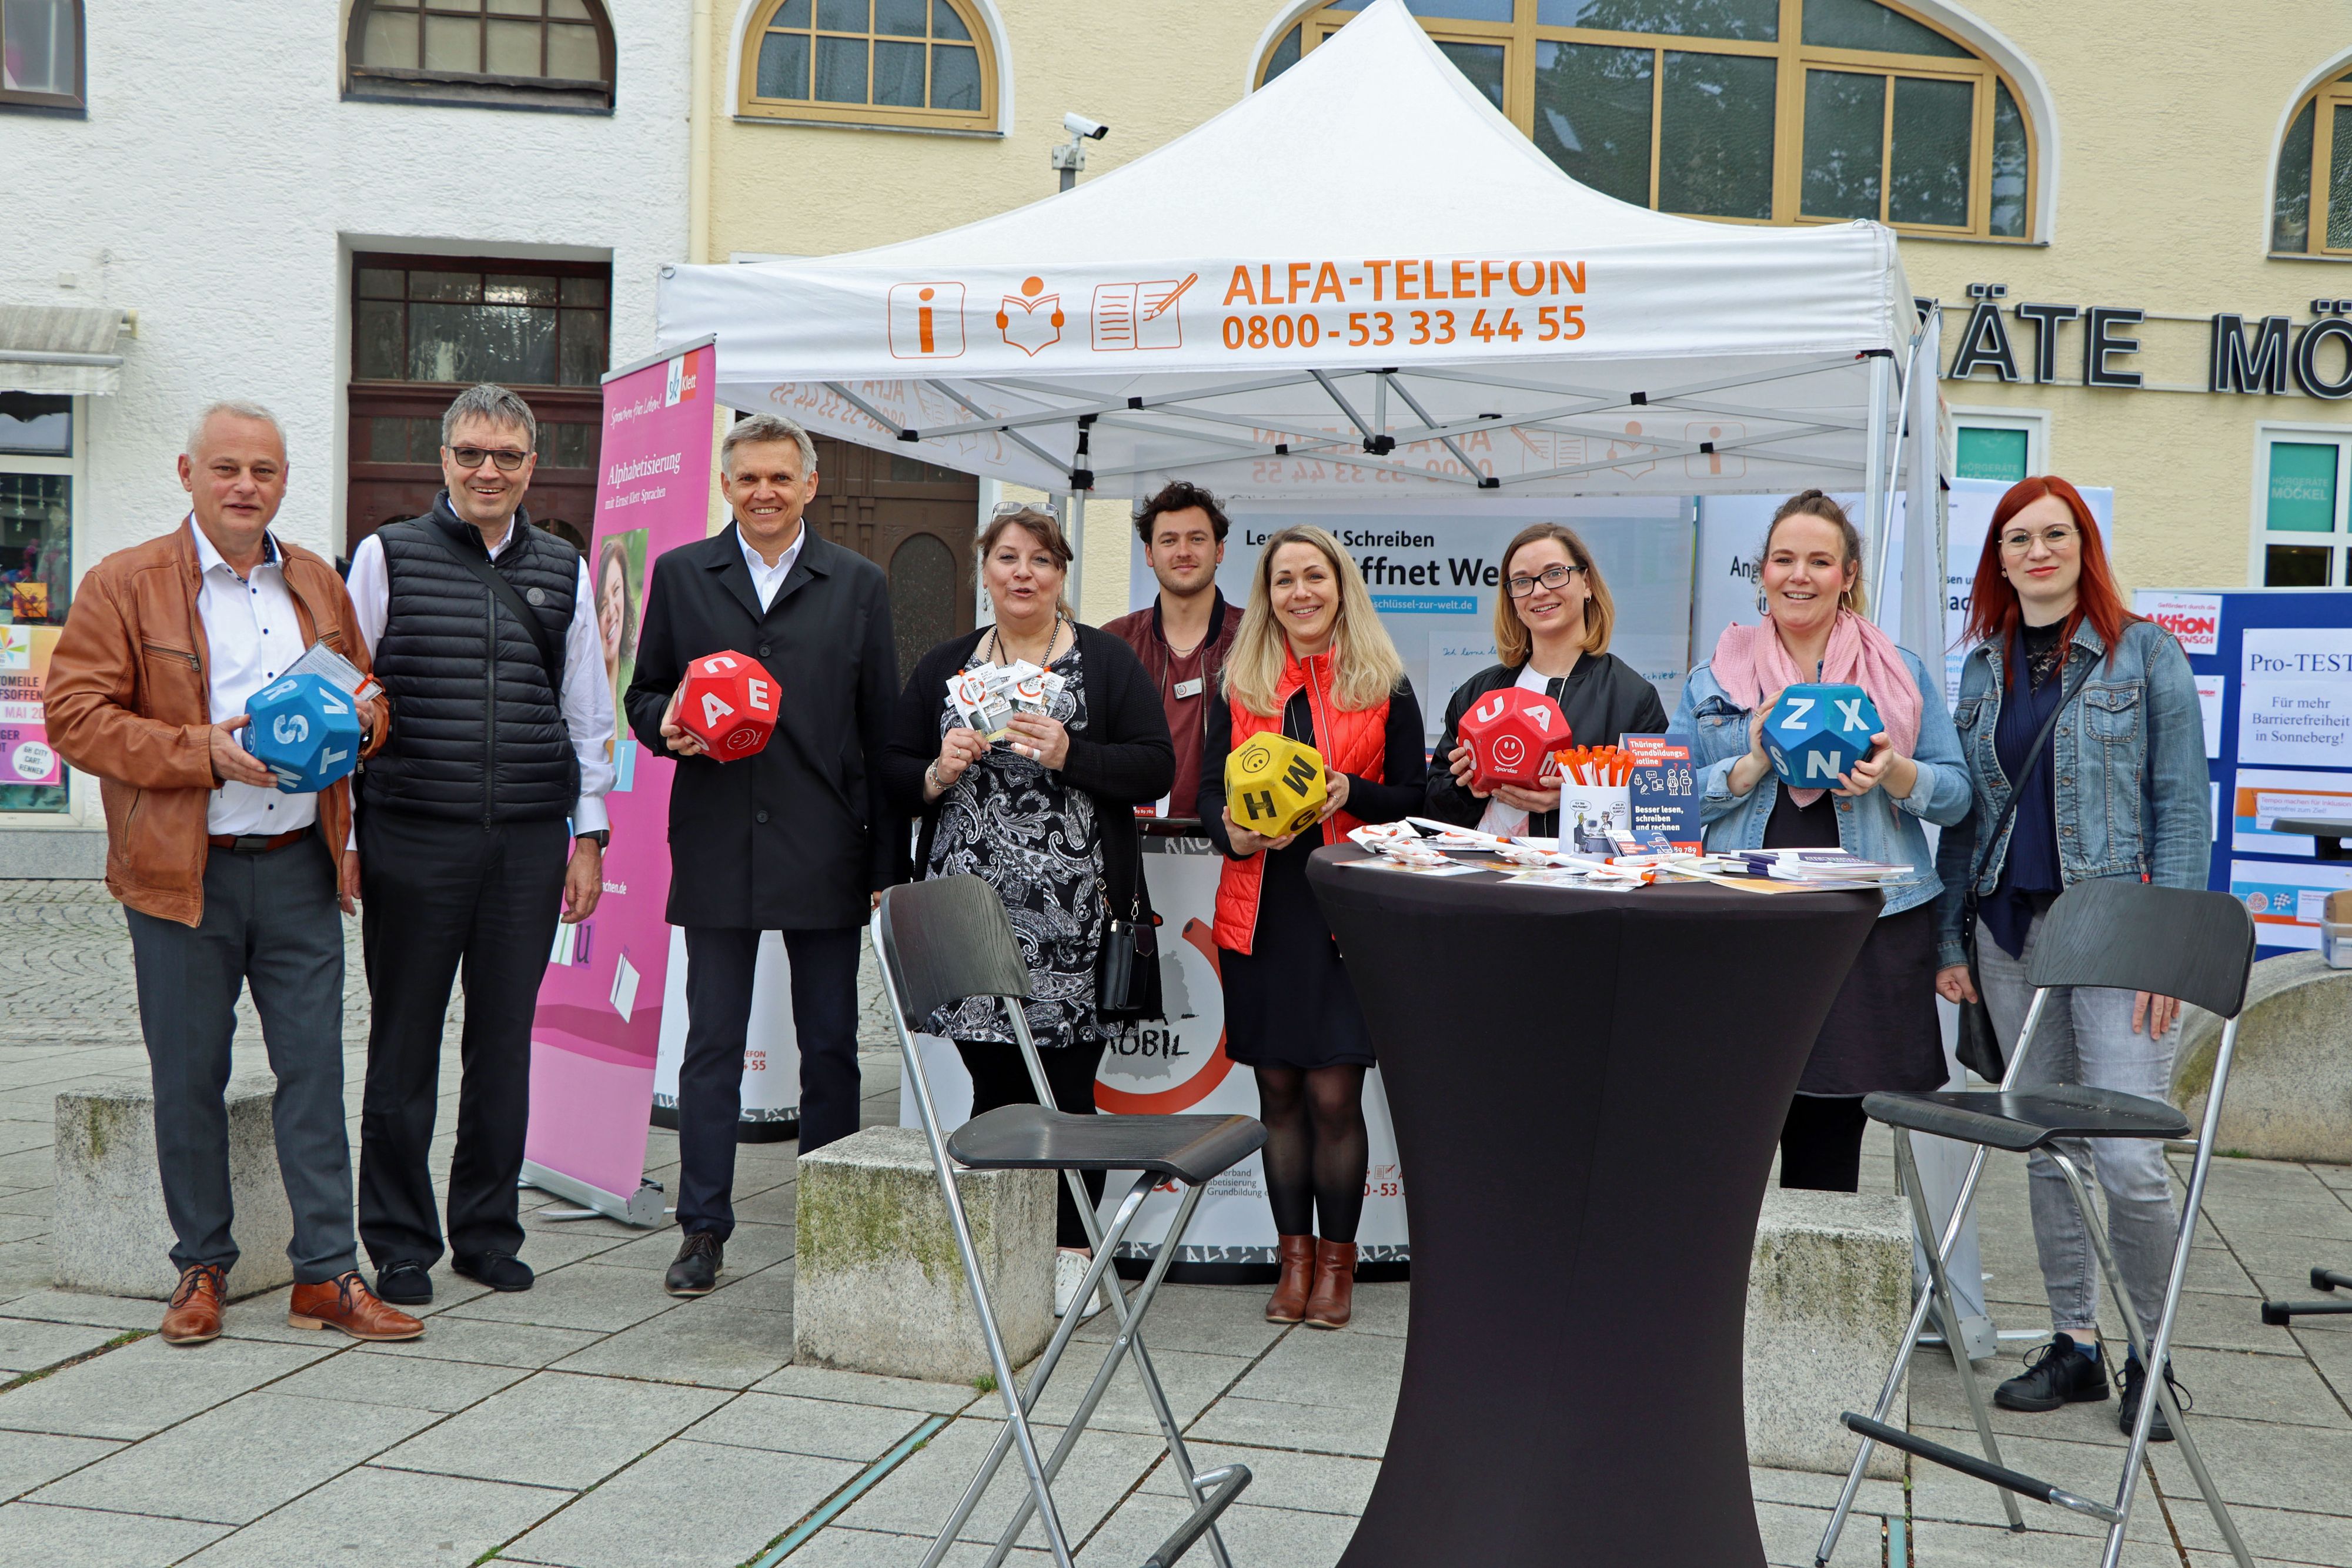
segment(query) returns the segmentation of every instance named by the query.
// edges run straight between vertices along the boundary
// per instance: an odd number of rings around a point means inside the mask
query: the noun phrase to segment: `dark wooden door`
[[[924,651],[975,625],[974,541],[978,484],[974,476],[883,450],[819,437],[819,488],[805,519],[818,532],[875,561],[887,574],[902,681]]]

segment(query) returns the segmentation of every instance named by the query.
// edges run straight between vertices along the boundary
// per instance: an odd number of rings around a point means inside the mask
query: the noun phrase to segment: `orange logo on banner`
[[[994,320],[1006,343],[1033,356],[1059,340],[1066,321],[1058,293],[1045,293],[1042,277],[1032,276],[1024,280],[1018,294],[1003,294]]]
[[[1135,1092],[1114,1089],[1097,1081],[1096,1098],[1098,1108],[1121,1114],[1170,1114],[1188,1110],[1204,1099],[1223,1082],[1234,1065],[1225,1052],[1225,1032],[1221,1030],[1216,1045],[1198,1071],[1183,1082],[1163,1091]],[[1208,925],[1196,917],[1187,921],[1181,936],[1204,956],[1222,984],[1217,952]]]
[[[899,359],[944,359],[960,357],[965,350],[963,314],[965,288],[959,281],[897,284],[890,288],[887,306],[890,353]]]

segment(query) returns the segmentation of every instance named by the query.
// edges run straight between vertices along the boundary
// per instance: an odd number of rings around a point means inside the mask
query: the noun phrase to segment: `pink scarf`
[[[1870,697],[1884,721],[1884,731],[1896,752],[1910,756],[1917,739],[1923,699],[1897,645],[1873,623],[1850,611],[1839,610],[1819,676],[1800,670],[1769,616],[1761,625],[1729,625],[1718,640],[1712,659],[1712,673],[1730,701],[1750,712],[1788,686],[1815,682],[1860,685]],[[1790,789],[1790,798],[1801,807],[1810,807],[1826,792],[1819,789]]]

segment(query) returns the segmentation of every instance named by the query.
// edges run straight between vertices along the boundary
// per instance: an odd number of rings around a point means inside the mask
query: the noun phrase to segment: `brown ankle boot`
[[[1278,1283],[1265,1308],[1266,1320],[1277,1323],[1300,1322],[1313,1284],[1315,1238],[1306,1235],[1278,1235],[1277,1254],[1280,1270]]]
[[[1303,1320],[1308,1326],[1333,1330],[1345,1325],[1350,1319],[1357,1247],[1351,1242],[1333,1242],[1318,1239],[1315,1242],[1315,1280],[1306,1307]]]

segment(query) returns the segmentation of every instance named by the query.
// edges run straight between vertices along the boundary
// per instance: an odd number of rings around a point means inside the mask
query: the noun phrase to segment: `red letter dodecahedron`
[[[701,740],[712,758],[726,762],[758,754],[770,740],[777,721],[777,690],[775,679],[755,658],[730,650],[700,657],[689,663],[677,716],[680,726]]]
[[[1472,753],[1473,789],[1489,794],[1499,783],[1534,789],[1557,768],[1554,753],[1571,744],[1570,729],[1560,709],[1548,695],[1510,687],[1488,693],[1465,712],[1458,727],[1459,739]]]

